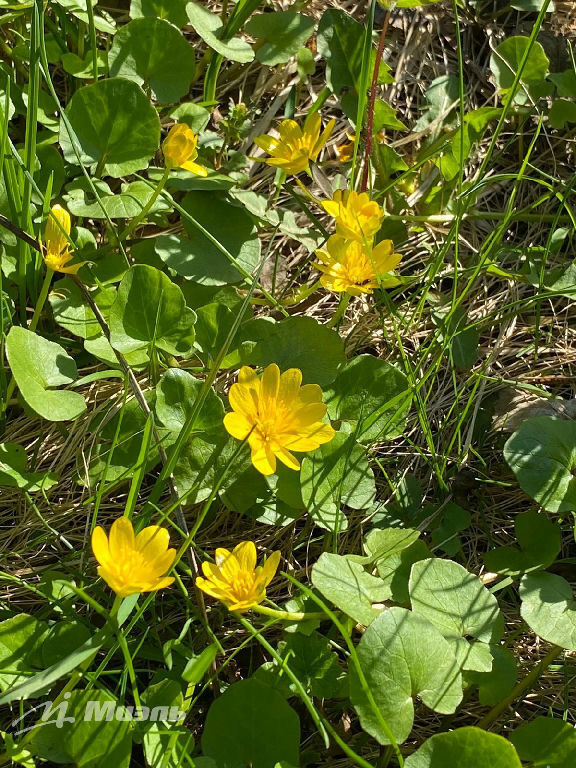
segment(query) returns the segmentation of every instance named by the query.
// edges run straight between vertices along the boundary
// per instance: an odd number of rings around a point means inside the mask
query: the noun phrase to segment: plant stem
[[[555,645],[543,659],[529,672],[527,676],[516,685],[510,694],[493,707],[477,724],[479,728],[488,728],[493,722],[497,720],[500,716],[512,702],[533,686],[539,677],[565,649]]]
[[[145,218],[155,203],[162,191],[168,179],[171,169],[165,168],[162,176],[158,182],[150,198],[141,211],[130,223],[120,235],[120,239],[124,240]]]
[[[350,300],[350,294],[346,293],[341,293],[340,298],[339,305],[335,313],[331,319],[326,323],[326,328],[332,328],[338,324],[345,314]]]
[[[33,316],[29,326],[29,331],[35,331],[41,316],[50,287],[52,278],[54,271],[47,267],[40,294],[34,310]]]
[[[366,140],[361,187],[361,192],[366,191],[368,184],[368,178],[373,135],[374,113],[379,70],[383,55],[385,39],[387,33],[390,17],[390,10],[388,8],[381,32],[376,56],[370,94],[370,98],[367,115],[366,134]],[[359,125],[356,130],[360,130]]]
[[[312,612],[308,613],[304,612],[292,612],[281,610],[273,609],[269,607],[261,605],[256,605],[252,607],[253,611],[258,613],[285,621],[296,622],[311,620],[326,619],[326,615],[321,612]]]

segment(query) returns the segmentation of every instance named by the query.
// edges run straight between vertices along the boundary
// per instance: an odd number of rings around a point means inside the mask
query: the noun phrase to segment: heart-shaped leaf
[[[6,338],[6,354],[15,380],[22,397],[31,408],[48,421],[63,421],[75,419],[86,409],[84,398],[77,392],[59,390],[54,388],[71,383],[78,377],[76,363],[59,344],[47,340],[33,332],[18,326],[13,326]]]
[[[572,768],[576,763],[576,731],[573,725],[560,719],[551,717],[537,717],[536,719],[521,725],[510,734],[510,740],[514,745],[520,758],[535,768]]]
[[[521,768],[521,763],[514,747],[509,741],[500,735],[487,732],[479,728],[471,726],[466,726],[447,733],[438,733],[427,740],[413,755],[409,756],[405,762],[405,768],[488,768]]]
[[[76,91],[64,111],[75,135],[71,137],[63,120],[60,127],[60,143],[66,160],[74,164],[78,163],[74,146],[77,139],[81,162],[86,165],[99,164],[105,173],[114,177],[120,177],[145,168],[158,149],[160,137],[160,122],[156,111],[140,87],[133,82],[122,78],[110,78],[83,87]]]
[[[462,680],[459,665],[450,645],[427,619],[400,607],[394,607],[381,613],[369,626],[358,644],[357,653],[361,668],[380,715],[376,713],[361,683],[355,666],[350,664],[351,700],[359,716],[362,727],[382,745],[391,742],[381,720],[386,722],[396,740],[401,743],[407,739],[411,732],[414,718],[414,699],[417,695],[425,705],[437,712],[447,714],[454,712],[462,698]]]
[[[162,271],[147,265],[134,265],[127,271],[120,284],[117,297],[110,310],[110,323],[111,343],[114,348],[124,353],[148,347],[152,345],[173,355],[184,355],[191,350],[194,338],[195,313],[187,307],[181,290]]]
[[[121,27],[116,34],[109,55],[110,75],[123,77],[151,88],[160,103],[175,103],[187,93],[195,73],[195,61],[194,50],[175,26],[164,19],[147,17],[136,19]]]
[[[555,574],[538,572],[525,575],[520,582],[521,615],[531,629],[543,639],[567,649],[576,650],[576,605],[570,585],[566,580]]]
[[[485,566],[491,571],[506,575],[515,576],[533,570],[545,569],[554,562],[561,549],[561,532],[558,527],[544,516],[533,509],[515,518],[515,532],[520,548],[510,546],[502,547],[487,553],[484,557]]]

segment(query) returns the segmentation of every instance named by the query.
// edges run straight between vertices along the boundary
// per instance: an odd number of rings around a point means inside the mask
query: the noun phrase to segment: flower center
[[[252,594],[254,586],[254,573],[240,570],[233,578],[231,584],[233,593],[238,600],[243,600],[248,598]]]
[[[130,550],[125,552],[122,561],[117,563],[115,567],[117,576],[127,583],[141,576],[141,573],[145,563],[143,556],[138,550]]]

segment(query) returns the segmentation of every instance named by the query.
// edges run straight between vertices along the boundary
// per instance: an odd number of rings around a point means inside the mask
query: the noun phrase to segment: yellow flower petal
[[[252,425],[246,416],[241,413],[232,412],[226,414],[224,418],[224,425],[229,434],[236,439],[243,440],[248,436],[252,428]]]
[[[103,528],[99,526],[97,526],[92,533],[91,542],[94,555],[97,561],[102,565],[106,565],[110,558],[108,539]]]
[[[202,177],[206,177],[208,175],[208,171],[205,167],[198,164],[192,161],[186,161],[180,165],[181,168]]]
[[[242,542],[234,548],[233,552],[239,564],[241,570],[250,571],[255,570],[257,559],[256,547],[252,541],[245,541]]]
[[[291,469],[296,471],[300,469],[300,464],[298,460],[286,448],[282,447],[277,450],[275,454],[280,461],[286,466]]]
[[[131,521],[126,517],[119,517],[113,524],[110,530],[109,543],[110,554],[113,560],[121,560],[131,551],[135,550],[135,540],[133,528]]]
[[[169,544],[169,535],[168,530],[159,526],[147,526],[135,536],[135,547],[147,557],[153,559],[162,555],[166,552]]]

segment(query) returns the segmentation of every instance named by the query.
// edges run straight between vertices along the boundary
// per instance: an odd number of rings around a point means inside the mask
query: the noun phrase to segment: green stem
[[[515,686],[511,693],[492,708],[477,724],[479,728],[487,729],[499,717],[514,700],[518,698],[527,690],[533,686],[536,681],[540,676],[565,649],[554,645],[547,655],[532,669],[528,675]]]
[[[35,307],[32,319],[29,326],[29,331],[35,331],[42,313],[46,299],[47,298],[54,270],[47,268],[39,297]]]
[[[171,169],[165,168],[164,172],[152,194],[140,213],[136,216],[121,234],[119,239],[123,240],[126,239],[129,235],[145,218],[155,203],[162,191],[168,179]]]
[[[252,607],[253,611],[258,613],[285,621],[296,622],[311,620],[319,620],[326,619],[326,615],[321,612],[312,612],[308,613],[304,612],[292,612],[274,609],[263,605],[256,605]]]
[[[326,324],[326,328],[332,328],[338,324],[345,314],[350,300],[350,294],[346,293],[342,293],[340,297],[339,305],[335,313],[331,319]]]

